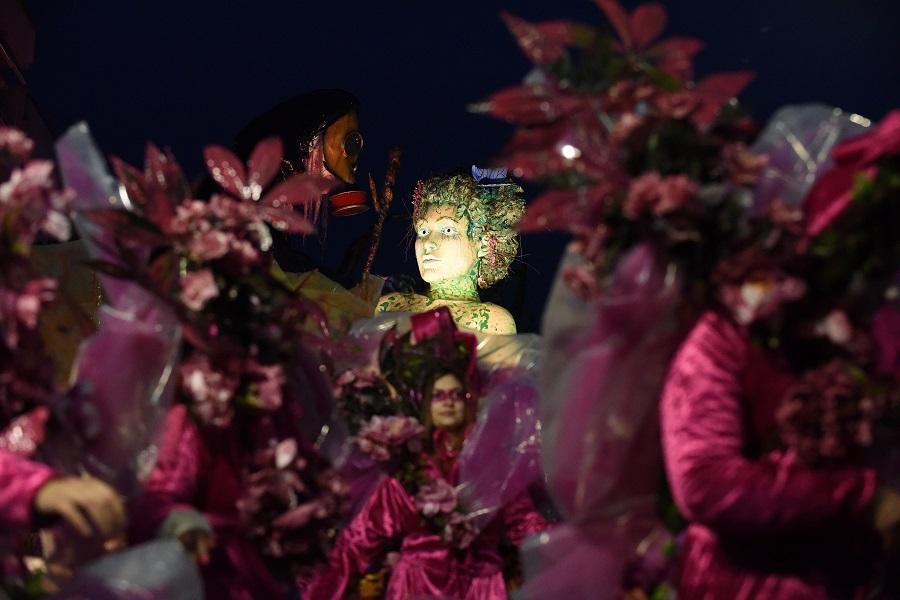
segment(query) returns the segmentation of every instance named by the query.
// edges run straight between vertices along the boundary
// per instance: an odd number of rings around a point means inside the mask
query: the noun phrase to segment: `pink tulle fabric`
[[[13,529],[24,529],[32,523],[32,507],[35,495],[41,486],[54,476],[54,470],[42,464],[33,462],[4,451],[0,451],[0,529],[7,531]]]
[[[712,311],[701,318],[675,357],[664,389],[661,407],[662,436],[666,466],[676,502],[690,522],[684,541],[679,599],[735,598],[784,599],[808,598],[813,599],[860,597],[872,559],[865,549],[873,547],[865,517],[877,484],[874,471],[860,468],[824,468],[813,470],[800,465],[792,453],[766,449],[774,426],[774,410],[791,378],[779,361],[751,344],[746,332]]]
[[[516,546],[527,536],[545,529],[547,524],[527,495],[522,495],[502,509],[497,517],[486,526],[470,547],[465,550],[452,549],[422,521],[412,497],[394,477],[383,479],[355,518],[340,534],[327,566],[318,572],[303,597],[310,600],[343,599],[352,576],[364,573],[395,544],[399,544],[399,559],[392,569],[385,596],[387,600],[426,598],[443,598],[489,600],[508,598],[501,570],[502,561],[497,548],[503,534]],[[454,456],[444,456],[431,467],[438,470],[438,463],[443,464],[446,473],[456,473],[456,464],[444,464]]]
[[[172,511],[178,509],[193,509],[202,513],[213,527],[216,545],[211,554],[209,564],[202,570],[207,598],[239,600],[282,598],[285,594],[268,572],[254,543],[243,534],[236,505],[241,492],[240,467],[246,458],[236,427],[225,430],[199,429],[184,406],[179,405],[172,408],[167,416],[157,464],[145,483],[143,492],[130,507],[131,536],[134,541],[142,541],[155,537],[161,525]]]

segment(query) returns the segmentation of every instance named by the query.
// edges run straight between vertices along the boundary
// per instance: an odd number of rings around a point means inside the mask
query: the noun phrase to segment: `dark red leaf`
[[[111,156],[111,161],[114,171],[121,184],[124,186],[129,199],[133,205],[143,209],[146,203],[146,195],[145,182],[143,173],[115,156]]]
[[[149,267],[148,275],[154,284],[154,288],[163,296],[171,296],[178,285],[179,263],[177,256],[172,252],[165,252],[152,260]]]
[[[570,23],[563,21],[556,21],[537,24],[529,22],[504,11],[500,13],[501,17],[523,51],[532,62],[537,65],[542,65],[554,62],[563,55],[566,45],[570,43],[572,38]]]
[[[319,199],[323,194],[327,193],[333,184],[329,181],[321,177],[303,173],[292,176],[278,185],[266,194],[260,202],[262,205],[277,208],[284,208],[309,203]]]
[[[597,186],[548,190],[528,205],[519,226],[521,232],[574,231],[593,227],[609,189],[605,184]]]
[[[667,14],[662,5],[655,3],[649,3],[638,6],[632,13],[629,18],[632,40],[635,50],[641,50],[645,48],[664,31],[667,21]]]
[[[707,127],[713,123],[721,110],[722,106],[738,95],[752,80],[756,76],[752,73],[746,71],[715,74],[707,77],[697,83],[694,92],[701,102],[701,107],[691,116],[698,127],[703,128]]]
[[[699,40],[692,38],[673,37],[663,40],[655,45],[648,51],[648,55],[655,56],[657,65],[660,70],[683,84],[693,79],[693,58],[705,45]]]
[[[577,94],[546,85],[522,85],[508,88],[495,93],[484,103],[479,106],[494,116],[515,123],[525,125],[548,124],[576,111],[591,107],[591,97]]]
[[[283,145],[281,139],[277,137],[270,137],[259,142],[254,149],[248,163],[248,182],[253,192],[253,200],[259,200],[263,189],[269,185],[281,167],[283,154]]]
[[[188,187],[183,172],[170,152],[163,153],[154,144],[148,144],[145,156],[145,179],[148,187],[157,187],[165,190],[175,204],[186,196]]]
[[[633,46],[630,32],[628,15],[617,0],[595,0],[596,4],[604,13],[626,48],[631,49]]]
[[[214,180],[224,189],[239,198],[250,199],[250,193],[247,183],[247,178],[244,166],[240,160],[229,150],[221,146],[211,145],[204,148],[204,158],[208,171]]]

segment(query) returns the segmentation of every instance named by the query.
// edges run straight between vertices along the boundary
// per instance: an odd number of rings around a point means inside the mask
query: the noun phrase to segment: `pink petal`
[[[245,170],[243,165],[236,155],[224,147],[212,145],[204,148],[204,156],[207,168],[213,179],[224,189],[239,198],[249,199],[249,192]]]
[[[273,527],[281,529],[288,529],[299,528],[307,525],[319,509],[321,504],[317,501],[310,501],[288,512],[281,515],[272,522]]]
[[[301,214],[290,208],[283,209],[268,207],[261,207],[259,212],[262,219],[269,223],[276,229],[293,233],[309,234],[315,231],[314,226]]]
[[[283,154],[283,145],[281,139],[277,137],[271,137],[259,142],[253,151],[248,163],[248,177],[251,187],[261,190],[269,185],[281,167]]]
[[[643,4],[635,9],[630,16],[630,31],[633,37],[633,43],[636,49],[641,49],[645,48],[655,39],[660,35],[665,28],[667,21],[667,14],[662,5],[655,3]]]
[[[266,194],[260,201],[262,205],[277,208],[285,208],[302,204],[306,204],[317,200],[330,189],[332,183],[321,177],[302,173],[293,176],[278,185]]]
[[[528,205],[519,226],[521,232],[541,232],[553,230],[571,230],[576,229],[580,226],[588,226],[593,222],[592,215],[602,204],[605,192],[598,187],[590,188],[552,189],[542,194]]]
[[[632,47],[628,15],[617,0],[594,0],[598,7],[603,11],[607,18],[613,26],[613,27],[627,49]]]
[[[110,158],[114,172],[121,183],[125,188],[130,201],[136,206],[143,208],[145,206],[147,196],[144,187],[144,175],[138,170],[115,156]]]
[[[298,446],[296,440],[292,438],[288,438],[278,443],[275,449],[275,464],[278,469],[283,469],[292,463],[297,456],[298,450]]]
[[[590,107],[590,98],[543,85],[521,85],[504,89],[493,94],[483,105],[490,114],[510,122],[526,125],[543,124],[551,123],[575,111]]]

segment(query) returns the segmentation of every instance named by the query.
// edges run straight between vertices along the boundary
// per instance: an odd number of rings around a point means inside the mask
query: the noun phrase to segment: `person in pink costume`
[[[777,600],[872,597],[875,567],[882,556],[882,539],[889,541],[900,522],[900,497],[870,468],[848,464],[808,467],[794,449],[771,449],[778,405],[798,375],[789,368],[789,345],[776,352],[751,341],[750,329],[722,311],[711,310],[703,314],[676,354],[662,395],[661,424],[666,466],[675,500],[690,523],[684,538],[679,596],[680,600],[734,598]],[[900,151],[900,112],[893,112],[872,132],[843,143],[834,152],[836,166],[817,181],[804,202],[807,235],[815,236],[842,215],[850,204],[854,173],[874,168],[875,159]]]
[[[517,546],[526,536],[544,530],[548,525],[527,494],[522,494],[501,509],[466,548],[453,547],[425,521],[415,499],[396,476],[388,476],[382,480],[349,525],[339,535],[328,565],[317,573],[303,597],[311,600],[336,599],[346,596],[351,579],[366,572],[391,549],[399,547],[399,558],[393,566],[384,597],[390,599],[426,598],[497,599],[508,597],[502,571],[502,560],[498,549],[502,535]],[[438,369],[423,399],[423,421],[431,437],[433,450],[425,454],[423,471],[426,478],[445,481],[454,486],[459,483],[459,455],[474,420],[475,407],[464,383],[467,378],[465,373]],[[422,331],[428,327],[427,320],[413,318],[414,336],[418,341],[435,332]]]
[[[853,597],[860,591],[873,557],[864,549],[873,547],[871,521],[878,487],[874,471],[864,468],[811,469],[799,464],[792,452],[753,452],[765,443],[764,433],[773,429],[776,406],[792,379],[776,358],[751,345],[747,332],[723,316],[710,311],[702,317],[675,357],[663,394],[661,407],[662,435],[668,474],[676,502],[690,523],[684,541],[679,598],[762,598],[773,599]],[[886,512],[897,512],[896,494],[885,492],[882,515],[897,524]]]

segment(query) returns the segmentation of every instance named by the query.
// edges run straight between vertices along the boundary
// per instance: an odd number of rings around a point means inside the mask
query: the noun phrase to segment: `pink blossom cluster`
[[[407,416],[384,416],[376,415],[362,425],[356,437],[356,444],[362,451],[378,461],[388,461],[398,452],[406,449],[414,453],[420,451],[422,442],[426,432],[425,428],[416,418]]]
[[[427,517],[435,517],[443,514],[448,515],[454,511],[458,505],[458,497],[457,490],[445,480],[439,477],[430,480],[420,487],[415,497],[415,503],[418,511]]]
[[[9,179],[0,183],[0,221],[3,231],[0,241],[0,351],[0,425],[30,409],[53,394],[53,363],[48,358],[38,327],[42,310],[56,298],[57,282],[36,273],[29,261],[32,246],[40,232],[63,241],[70,236],[70,226],[66,213],[72,194],[57,189],[53,176],[53,163],[43,160],[28,160],[33,147],[32,142],[21,130],[0,126],[0,173],[9,173]]]
[[[215,365],[206,354],[196,351],[179,366],[181,390],[190,401],[194,412],[202,422],[218,427],[229,426],[234,416],[234,408],[238,398],[247,405],[266,411],[274,411],[281,407],[283,400],[284,374],[281,364],[263,365],[250,358],[235,358],[219,360]]]
[[[21,253],[25,247],[33,243],[37,234],[41,231],[58,240],[67,240],[71,233],[70,224],[65,214],[71,201],[71,193],[57,190],[53,175],[53,163],[45,160],[32,160],[19,167],[13,169],[8,180],[0,184],[0,218],[17,246],[11,249]]]
[[[479,532],[472,520],[458,511],[455,511],[450,514],[444,527],[443,534],[444,541],[456,548],[463,549],[468,548],[477,537]]]
[[[277,559],[291,559],[304,560],[324,558],[324,549],[329,528],[320,525],[337,516],[348,490],[346,484],[334,470],[322,467],[315,457],[304,457],[296,440],[290,437],[279,441],[273,441],[269,447],[257,452],[244,477],[244,493],[237,503],[238,509],[252,536],[260,541],[264,554]]]
[[[208,202],[189,199],[177,206],[168,229],[174,236],[181,251],[190,259],[197,262],[225,259],[245,271],[260,263],[263,253],[269,250],[272,242],[267,228],[253,204],[216,193]]]
[[[832,361],[816,369],[806,372],[800,380],[788,390],[777,412],[776,417],[782,441],[789,448],[793,449],[804,462],[814,465],[858,456],[861,450],[870,446],[873,441],[873,422],[879,415],[876,401],[867,395],[861,383],[843,362]]]
[[[686,176],[680,175],[662,177],[658,172],[648,172],[632,180],[629,185],[626,199],[623,205],[623,214],[628,218],[634,220],[648,214],[663,216],[685,209],[697,195],[698,187],[696,183]]]
[[[0,126],[0,156],[5,154],[14,160],[21,162],[26,160],[30,157],[34,147],[33,141],[25,135],[23,131],[12,127]]]

